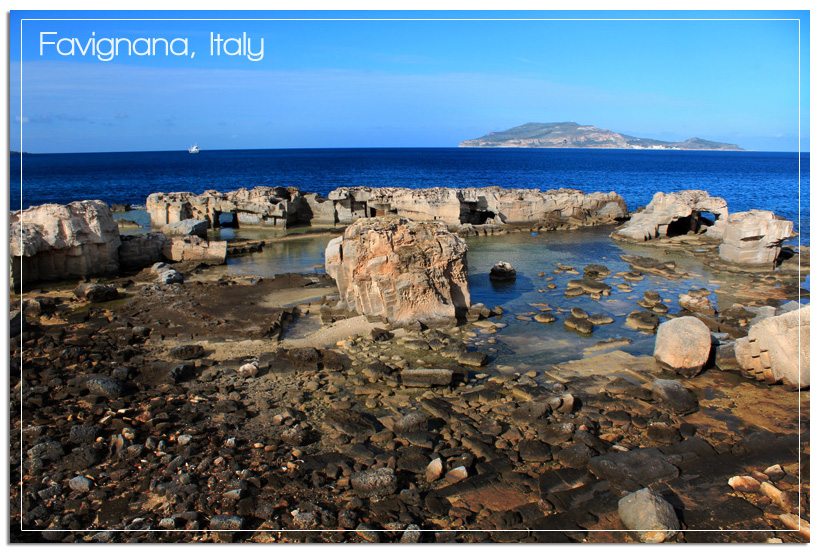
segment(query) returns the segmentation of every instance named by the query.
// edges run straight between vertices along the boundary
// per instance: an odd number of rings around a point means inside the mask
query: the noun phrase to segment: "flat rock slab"
[[[443,386],[449,385],[452,381],[453,377],[453,371],[448,369],[407,369],[401,372],[401,380],[404,385],[410,387],[420,387]]]
[[[634,491],[652,484],[672,479],[679,475],[679,470],[666,459],[665,455],[655,448],[639,448],[632,451],[612,453],[591,458],[587,467],[599,478],[608,481],[610,485],[625,491]]]

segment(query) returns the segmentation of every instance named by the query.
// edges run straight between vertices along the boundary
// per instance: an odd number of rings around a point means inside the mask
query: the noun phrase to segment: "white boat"
[[[200,149],[197,144],[194,144],[193,146],[188,149],[188,153],[195,154],[200,153]]]

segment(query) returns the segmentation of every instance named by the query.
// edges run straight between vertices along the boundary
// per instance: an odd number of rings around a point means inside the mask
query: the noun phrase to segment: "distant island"
[[[669,142],[652,139],[634,137],[589,125],[582,125],[572,122],[563,123],[529,123],[500,132],[491,132],[479,138],[461,142],[458,147],[468,147],[545,148],[586,148],[631,149],[684,150],[703,150],[744,151],[737,145],[705,140],[695,137],[682,142]]]

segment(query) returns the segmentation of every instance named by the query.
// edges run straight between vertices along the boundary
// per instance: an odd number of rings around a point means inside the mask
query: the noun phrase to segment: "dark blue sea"
[[[11,156],[11,209],[49,203],[64,203],[85,199],[100,199],[110,203],[143,204],[150,192],[229,190],[259,186],[293,186],[323,195],[340,186],[452,187],[457,188],[490,186],[543,189],[572,188],[586,192],[615,191],[623,196],[630,211],[647,204],[655,192],[701,189],[727,200],[730,212],[758,209],[770,210],[801,225],[801,244],[809,245],[809,154],[770,152],[715,152],[567,149],[515,149],[393,148],[389,149],[312,149],[203,151],[195,156],[183,151],[27,155],[21,156]]]

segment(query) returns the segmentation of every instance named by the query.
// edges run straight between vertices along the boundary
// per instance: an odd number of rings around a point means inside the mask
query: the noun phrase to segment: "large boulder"
[[[723,260],[739,264],[772,265],[777,258],[781,249],[781,245],[784,240],[793,236],[793,222],[777,217],[772,211],[752,210],[747,212],[732,213],[727,219],[717,220],[710,234],[723,240],[719,248],[719,256]]]
[[[791,387],[803,389],[810,385],[810,307],[806,305],[800,309],[764,319],[751,326],[747,337],[736,340],[734,351],[738,364],[748,375],[771,384],[782,382]]]
[[[12,262],[11,273],[12,283],[16,288],[23,284],[49,280],[72,279],[116,273],[119,269],[118,249],[121,243],[118,227],[107,204],[97,200],[86,200],[65,205],[47,204],[11,213],[9,240]]]
[[[642,212],[633,214],[628,222],[617,229],[611,234],[612,238],[641,242],[663,236],[685,234],[690,230],[697,231],[700,224],[699,216],[701,212],[708,212],[714,214],[717,221],[728,216],[727,202],[723,198],[711,197],[707,192],[699,190],[685,190],[671,193],[657,192],[650,203]]]
[[[467,281],[466,243],[458,236],[448,231],[444,222],[412,222],[402,218],[366,218],[358,221],[346,229],[343,236],[330,241],[325,252],[326,271],[337,283],[342,303],[346,308],[374,318],[383,318],[397,325],[406,325],[418,321],[428,324],[446,324],[454,322],[457,315],[468,310],[470,299]]]
[[[701,370],[708,360],[711,348],[711,334],[708,327],[696,317],[690,316],[685,316],[666,321],[658,327],[654,351],[654,358],[662,364],[671,368],[685,376],[693,376]]]

